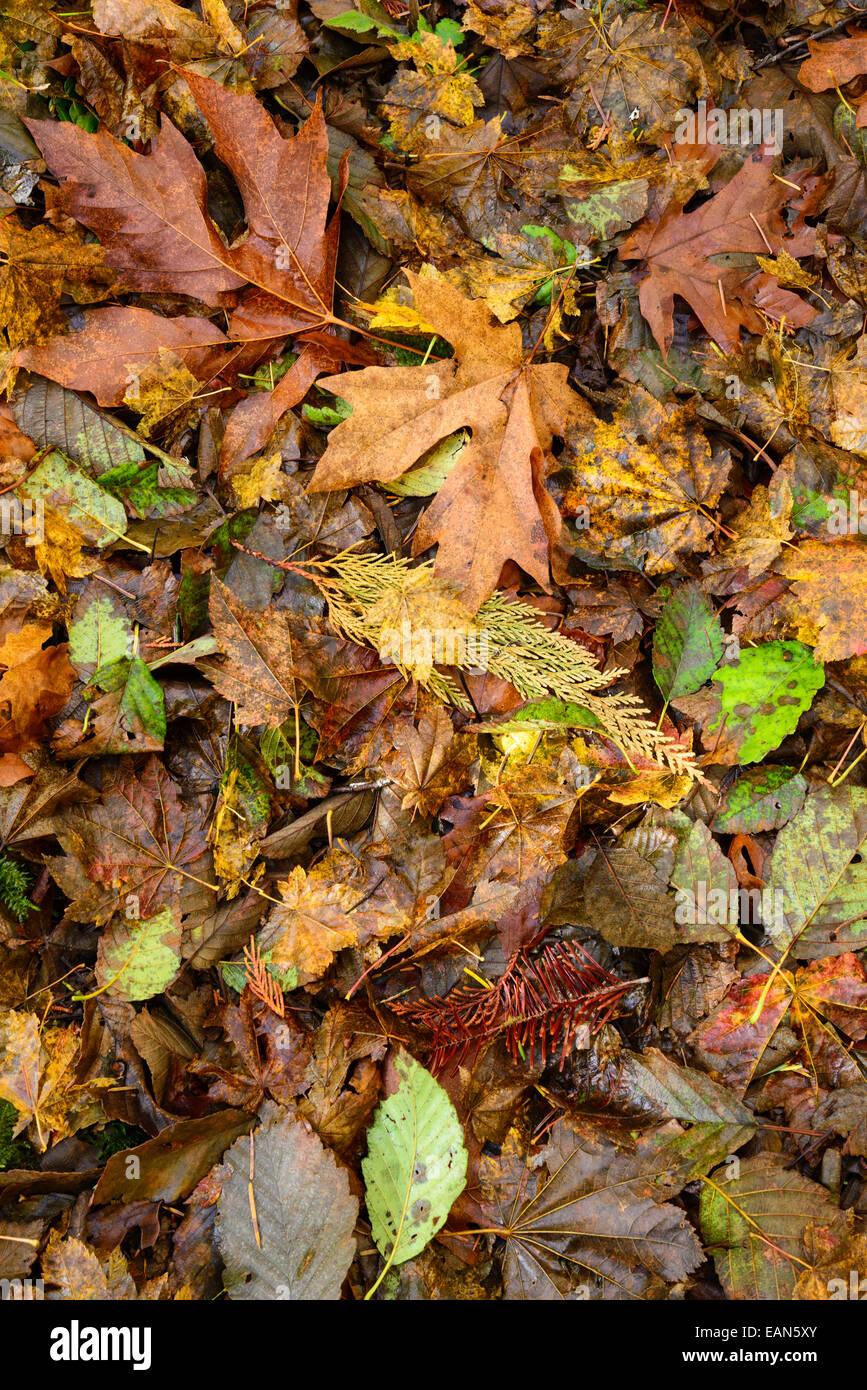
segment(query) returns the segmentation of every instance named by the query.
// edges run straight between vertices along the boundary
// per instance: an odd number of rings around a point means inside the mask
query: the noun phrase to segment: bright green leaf
[[[802,714],[809,708],[816,693],[825,683],[824,668],[809,648],[796,641],[776,641],[742,650],[736,662],[719,667],[713,687],[720,700],[720,712],[707,721],[705,744],[713,747],[714,736],[724,723],[725,740],[736,744],[742,764],[757,762],[780,745],[795,729]]]
[[[151,918],[144,920],[130,920],[117,915],[108,926],[99,942],[96,969],[98,988],[117,1000],[135,1001],[148,999],[162,992],[172,980],[180,967],[180,931],[170,907],[166,907]]]
[[[390,1264],[399,1264],[419,1254],[446,1221],[452,1205],[465,1186],[467,1158],[460,1121],[445,1091],[412,1056],[400,1051],[395,1062],[401,1081],[397,1091],[381,1103],[368,1134],[368,1155],[362,1162],[368,1212],[375,1245]]]

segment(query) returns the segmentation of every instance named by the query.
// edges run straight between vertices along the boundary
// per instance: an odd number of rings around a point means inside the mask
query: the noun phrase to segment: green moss
[[[0,855],[0,899],[10,913],[20,923],[34,907],[26,895],[29,885],[29,876],[26,871],[4,855]]]
[[[18,1119],[18,1112],[10,1102],[0,1100],[0,1171],[19,1168],[27,1168],[35,1166],[36,1154],[29,1142],[23,1134],[13,1137],[13,1133]]]
[[[100,1127],[93,1125],[79,1132],[79,1137],[97,1148],[100,1163],[105,1163],[114,1154],[140,1145],[149,1138],[146,1132],[137,1127],[120,1121],[113,1120]]]

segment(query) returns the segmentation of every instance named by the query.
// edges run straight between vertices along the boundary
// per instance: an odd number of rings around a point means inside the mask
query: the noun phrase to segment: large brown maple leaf
[[[809,227],[796,237],[789,237],[781,209],[793,192],[791,186],[773,176],[773,149],[767,145],[749,157],[727,186],[692,213],[684,214],[681,202],[674,198],[662,211],[654,211],[619,248],[620,259],[645,261],[648,271],[639,288],[639,304],[663,353],[667,354],[674,337],[673,315],[675,294],[684,299],[693,309],[707,331],[727,352],[738,346],[741,326],[759,335],[765,330],[764,316],[797,328],[811,322],[817,312],[798,295],[780,288],[772,275],[714,261],[714,257],[748,253],[777,256],[784,250],[794,257],[811,253],[814,234]]]
[[[117,273],[119,287],[138,292],[183,294],[213,307],[232,308],[227,334],[238,346],[230,362],[237,371],[258,360],[288,334],[333,324],[333,289],[340,215],[327,219],[331,185],[326,166],[328,135],[320,103],[294,137],[284,137],[257,99],[231,91],[198,73],[183,74],[213,133],[216,153],[233,174],[244,201],[247,230],[231,247],[225,244],[208,215],[206,176],[187,140],[164,115],[153,150],[140,154],[104,130],[90,134],[72,123],[29,121],[30,128],[52,173],[61,179],[57,207],[99,236],[106,265]],[[199,348],[203,342],[226,341],[215,327],[199,320],[171,319],[137,307],[91,310],[80,333],[21,351],[16,363],[70,386],[78,384],[68,360],[70,347],[76,362],[88,362],[94,351],[111,348],[110,360],[101,362],[97,394],[102,404],[121,404],[132,368],[141,370],[159,348]],[[307,369],[291,381],[280,407],[284,411],[303,395],[318,372],[342,360],[360,360],[348,345],[319,333],[304,359]],[[252,453],[275,422],[273,408],[258,406],[263,420],[244,418],[246,452]],[[227,365],[222,358],[215,369],[209,360],[207,378]]]
[[[592,422],[592,411],[568,385],[566,365],[525,363],[519,326],[497,324],[484,302],[469,300],[445,282],[407,272],[419,314],[455,348],[455,359],[408,367],[377,367],[324,379],[322,384],[349,402],[354,413],[334,429],[311,482],[312,491],[331,491],[372,480],[387,482],[400,476],[429,449],[460,428],[472,429],[472,438],[419,524],[414,545],[416,555],[438,543],[436,574],[458,585],[464,602],[475,611],[495,589],[503,564],[511,558],[543,586],[549,579],[548,547],[560,532],[560,515],[545,489],[546,453],[554,436],[573,424]]]
[[[329,320],[337,226],[327,227],[330,180],[326,169],[327,133],[320,104],[294,138],[284,138],[256,98],[232,92],[213,80],[191,72],[184,76],[214,135],[216,153],[230,169],[244,198],[248,234],[228,248],[208,218],[206,177],[188,141],[165,116],[153,152],[141,155],[103,130],[90,134],[72,123],[31,120],[28,124],[52,172],[63,180],[57,201],[62,210],[96,233],[104,245],[106,262],[118,272],[124,287],[138,291],[182,293],[218,307],[228,291],[247,289],[229,327],[232,337],[284,333]]]
[[[106,924],[116,912],[125,913],[131,906],[137,918],[149,918],[165,905],[177,910],[213,905],[214,899],[209,888],[207,851],[202,804],[181,802],[176,784],[156,758],[150,757],[138,772],[127,764],[105,782],[100,803],[67,813],[56,835],[69,857],[51,861],[51,871],[72,901],[68,910],[71,920]]]

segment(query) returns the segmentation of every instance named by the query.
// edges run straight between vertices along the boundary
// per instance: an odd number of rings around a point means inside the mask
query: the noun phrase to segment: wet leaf
[[[739,1176],[730,1179],[724,1170],[716,1170],[708,1179],[701,1197],[701,1227],[727,1297],[774,1300],[791,1298],[797,1279],[809,1269],[803,1237],[807,1221],[830,1225],[838,1214],[826,1191],[788,1166],[782,1155],[766,1154],[741,1160]]]
[[[448,1097],[436,1081],[407,1053],[399,1052],[395,1061],[399,1080],[397,1090],[381,1104],[368,1134],[368,1155],[362,1164],[366,1202],[374,1241],[388,1264],[400,1264],[418,1254],[446,1222],[451,1207],[465,1186],[467,1157],[460,1124]]]

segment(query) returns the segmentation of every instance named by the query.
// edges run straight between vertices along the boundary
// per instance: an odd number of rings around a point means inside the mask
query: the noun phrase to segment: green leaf
[[[401,1082],[396,1092],[381,1103],[368,1134],[368,1155],[362,1162],[366,1199],[374,1242],[389,1265],[401,1263],[419,1254],[446,1221],[452,1205],[465,1186],[467,1158],[460,1121],[445,1091],[424,1068],[405,1052],[398,1052],[396,1066]]]
[[[733,867],[703,822],[696,820],[678,845],[670,884],[676,890],[677,904],[675,919],[678,926],[678,944],[688,941],[728,940],[738,931],[739,909],[737,878]]]
[[[232,1300],[336,1301],[355,1252],[354,1230],[359,1202],[351,1195],[346,1171],[301,1120],[275,1106],[269,1106],[265,1126],[257,1131],[253,1140],[240,1138],[223,1157],[231,1172],[222,1185],[217,1211],[217,1237],[225,1265],[225,1284]],[[254,1205],[259,1237],[250,1217]]]
[[[173,979],[180,966],[180,930],[170,907],[165,907],[151,918],[144,920],[131,920],[118,916],[109,924],[99,942],[95,977],[100,990],[121,1001],[135,1001],[148,999],[162,992]]]
[[[724,738],[736,744],[741,763],[758,762],[794,731],[802,714],[809,708],[816,693],[825,683],[824,667],[814,659],[813,652],[798,641],[776,641],[742,650],[737,661],[719,668],[712,688],[720,700],[720,712],[709,720],[706,727],[705,744],[713,746],[713,737],[725,723]]]
[[[326,26],[351,34],[357,33],[364,34],[375,28],[377,34],[399,38],[406,38],[405,34],[389,22],[389,14],[372,0],[362,0],[365,9],[372,13],[363,13],[349,8],[340,14],[332,16],[322,21]]]
[[[768,933],[781,949],[793,942],[792,953],[797,959],[814,959],[860,949],[867,941],[867,788],[845,785],[837,788],[821,787],[810,794],[801,810],[780,832],[765,876],[781,907],[767,924]]]
[[[587,240],[608,240],[640,219],[647,209],[649,189],[648,179],[639,178],[618,181],[578,198],[563,198],[563,206],[567,216],[575,225],[577,234]],[[561,181],[570,182],[581,173],[565,164],[560,175]]]
[[[61,513],[81,534],[86,544],[101,548],[114,542],[125,535],[127,520],[124,505],[57,450],[47,455],[16,491],[23,496],[42,501]]]
[[[76,607],[76,617],[69,624],[69,656],[82,679],[89,679],[95,670],[128,655],[133,637],[133,630],[118,601],[108,594],[90,593],[81,598]]]
[[[317,426],[330,429],[352,414],[352,407],[344,399],[337,397],[334,406],[316,406],[305,404],[302,408],[302,414],[305,420]]]
[[[124,656],[103,667],[94,674],[92,683],[107,693],[121,691],[120,710],[130,728],[134,730],[142,729],[153,739],[164,742],[166,731],[166,718],[163,691],[141,658]]]
[[[723,796],[712,826],[717,832],[753,834],[760,831],[779,829],[797,813],[803,805],[808,786],[806,779],[792,767],[770,765],[746,771],[741,777]]]
[[[195,504],[197,497],[196,493],[184,484],[189,481],[188,471],[178,460],[178,466],[170,468],[153,460],[145,466],[125,464],[102,475],[100,484],[119,499],[139,518],[157,519],[177,515]]]
[[[630,1057],[628,1070],[630,1078],[650,1098],[658,1105],[663,1118],[669,1117],[693,1124],[709,1122],[747,1129],[749,1138],[755,1131],[757,1123],[751,1111],[727,1088],[715,1082],[703,1072],[678,1065],[658,1050],[651,1049],[645,1055]]]
[[[672,593],[662,611],[655,631],[653,645],[653,672],[658,687],[667,700],[696,692],[716,670],[722,655],[722,627],[710,602],[697,583],[689,583]]]
[[[572,727],[587,728],[601,728],[601,722],[594,713],[581,705],[551,697],[532,701],[519,710],[513,721],[509,721],[509,726],[529,724],[535,727],[552,728]]]
[[[451,472],[467,444],[469,436],[466,431],[461,430],[443,440],[423,456],[418,465],[387,484],[387,490],[400,496],[430,496],[438,492]]]
[[[293,966],[283,970],[271,963],[272,949],[261,954],[260,959],[283,992],[290,992],[298,987],[298,971]],[[240,994],[247,984],[246,968],[242,964],[223,961],[218,966],[226,984]]]
[[[839,1211],[824,1188],[802,1176],[783,1154],[765,1153],[716,1170],[704,1187],[700,1203],[701,1230],[728,1299],[775,1300],[791,1298],[796,1280],[808,1265],[803,1239],[809,1221],[826,1227],[839,1218]]]
[[[466,36],[459,23],[446,17],[436,24],[434,31],[444,44],[450,42],[456,48],[461,45]],[[429,29],[430,27],[425,20],[423,28]],[[420,17],[420,30],[422,27],[422,17]]]

